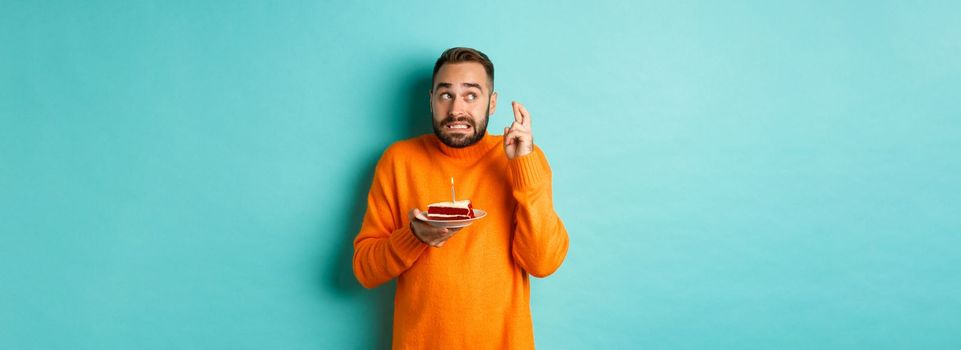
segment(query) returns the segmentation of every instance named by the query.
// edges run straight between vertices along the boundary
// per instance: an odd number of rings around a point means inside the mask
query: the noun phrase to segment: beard
[[[448,117],[439,122],[435,121],[432,122],[434,133],[445,145],[455,148],[463,148],[474,144],[481,140],[485,135],[488,122],[490,116],[485,116],[480,126],[476,125],[473,119],[468,117]],[[445,125],[454,122],[465,122],[469,124],[474,132],[474,135],[465,135],[459,134],[451,135],[441,132],[445,129]]]

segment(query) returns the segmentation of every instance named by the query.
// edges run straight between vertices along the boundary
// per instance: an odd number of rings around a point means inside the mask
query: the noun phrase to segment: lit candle
[[[451,193],[452,199],[451,201],[452,203],[455,202],[455,194],[454,183],[454,179],[455,178],[451,177]]]

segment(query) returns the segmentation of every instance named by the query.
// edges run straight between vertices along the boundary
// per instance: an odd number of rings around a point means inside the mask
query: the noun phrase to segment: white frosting
[[[470,200],[458,200],[460,201],[449,202],[451,201],[434,203],[428,205],[428,208],[433,207],[440,207],[457,208],[461,208],[465,209],[469,208],[470,204],[471,204]]]
[[[450,214],[429,214],[426,216],[430,219],[460,218],[467,219],[468,219],[468,215],[464,214],[458,214],[454,215]]]

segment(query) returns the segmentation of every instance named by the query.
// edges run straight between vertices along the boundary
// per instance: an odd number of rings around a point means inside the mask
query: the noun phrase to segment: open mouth
[[[473,128],[472,127],[469,123],[457,122],[453,122],[455,123],[449,123],[444,126],[448,130],[458,132],[464,132],[468,131]]]

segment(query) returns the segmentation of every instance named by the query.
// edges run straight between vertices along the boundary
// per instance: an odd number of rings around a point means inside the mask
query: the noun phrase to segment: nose
[[[456,98],[452,100],[449,112],[449,116],[457,117],[466,115],[467,106],[466,102],[460,99]]]

